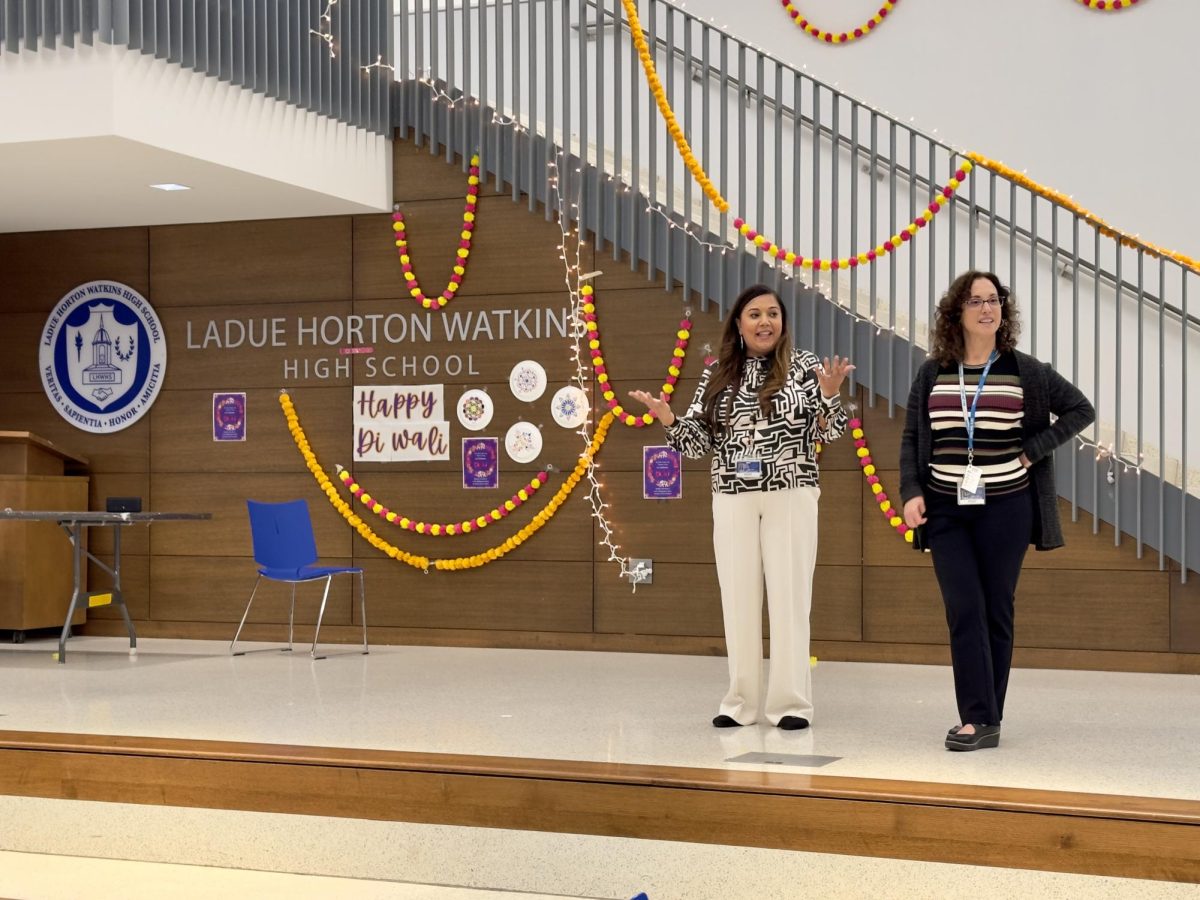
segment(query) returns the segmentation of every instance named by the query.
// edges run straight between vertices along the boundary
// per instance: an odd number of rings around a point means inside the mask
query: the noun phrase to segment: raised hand
[[[827,356],[815,369],[816,375],[823,396],[830,399],[839,393],[843,382],[850,372],[856,368],[849,360],[835,355],[832,362]]]
[[[657,397],[647,392],[638,390],[628,392],[631,398],[643,404],[661,421],[664,426],[669,426],[673,424],[676,418],[669,405],[667,394],[663,392]]]

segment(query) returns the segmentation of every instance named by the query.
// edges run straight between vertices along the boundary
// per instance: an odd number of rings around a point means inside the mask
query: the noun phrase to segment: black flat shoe
[[[802,717],[788,715],[781,718],[777,727],[783,730],[800,730],[808,728],[810,724],[808,720]]]
[[[740,727],[742,723],[737,721],[728,715],[721,714],[713,718],[712,723],[713,727],[721,728]]]
[[[959,730],[953,730],[947,734],[945,745],[946,749],[956,751],[970,751],[981,749],[999,747],[1001,726],[997,725],[974,725],[975,732],[971,734],[964,734]]]

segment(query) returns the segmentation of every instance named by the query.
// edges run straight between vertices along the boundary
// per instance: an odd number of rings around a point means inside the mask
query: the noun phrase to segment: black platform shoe
[[[949,731],[946,736],[945,745],[946,749],[957,751],[970,751],[979,749],[999,747],[1001,726],[997,725],[974,725],[974,734],[962,734],[960,726]]]

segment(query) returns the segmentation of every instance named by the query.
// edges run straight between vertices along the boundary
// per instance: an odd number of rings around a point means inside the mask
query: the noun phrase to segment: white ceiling
[[[104,136],[0,144],[0,232],[9,232],[135,226],[380,212],[373,207],[120,137]],[[150,183],[186,183],[192,190],[167,192],[150,188]]]

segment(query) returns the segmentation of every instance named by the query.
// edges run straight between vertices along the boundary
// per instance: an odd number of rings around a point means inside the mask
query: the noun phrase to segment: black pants
[[[962,724],[999,725],[1002,719],[1013,648],[1014,597],[1022,563],[1031,538],[1034,511],[1032,493],[1029,489],[1013,494],[988,498],[984,506],[959,506],[955,497],[928,492],[926,534],[946,610],[958,710]]]

